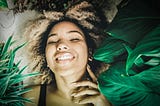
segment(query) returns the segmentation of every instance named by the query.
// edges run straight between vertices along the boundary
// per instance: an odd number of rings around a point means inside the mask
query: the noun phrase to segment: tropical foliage
[[[22,74],[23,71],[25,70],[26,66],[23,67],[25,68],[19,69],[19,66],[20,62],[16,63],[14,63],[15,54],[17,51],[18,50],[26,44],[23,44],[15,48],[11,49],[11,45],[15,44],[14,43],[12,40],[12,37],[10,37],[7,41],[6,43],[0,43],[0,86],[0,105],[3,106],[24,106],[24,102],[31,102],[30,100],[22,97],[22,93],[23,94],[27,92],[31,90],[30,89],[25,87],[22,82],[25,78],[33,76],[38,75],[38,73]]]
[[[8,7],[6,0],[0,0],[0,7],[3,8]]]

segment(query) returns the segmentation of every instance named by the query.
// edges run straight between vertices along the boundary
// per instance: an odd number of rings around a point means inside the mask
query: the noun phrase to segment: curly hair
[[[48,36],[49,33],[53,26],[58,23],[64,21],[68,21],[73,23],[77,25],[83,32],[86,38],[86,42],[89,49],[89,55],[91,55],[100,44],[106,36],[106,35],[107,34],[103,33],[103,29],[107,24],[105,21],[104,16],[100,15],[98,11],[95,10],[93,6],[89,3],[85,1],[83,1],[75,4],[70,7],[64,11],[61,12],[57,11],[43,11],[43,13],[39,13],[39,15],[34,20],[30,20],[26,25],[27,26],[24,35],[28,41],[28,43],[27,50],[30,51],[30,56],[29,54],[32,64],[31,68],[33,72],[35,70],[40,70],[44,75],[42,76],[43,80],[41,83],[48,82],[52,81],[54,77],[54,74],[49,71],[48,72],[47,64],[45,58],[45,49]],[[92,69],[94,70],[98,70],[102,65],[99,61],[93,60],[93,61],[88,64],[90,64]],[[49,76],[52,75],[51,77]]]

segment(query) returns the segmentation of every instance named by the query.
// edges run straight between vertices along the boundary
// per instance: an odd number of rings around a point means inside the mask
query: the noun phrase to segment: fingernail
[[[75,96],[76,94],[77,93],[72,93],[71,96]]]
[[[71,84],[78,84],[75,82],[73,83]]]
[[[90,65],[87,64],[88,68],[90,68]]]
[[[74,83],[72,83],[73,86],[77,84],[75,81]]]
[[[80,100],[72,100],[76,103],[80,103]]]

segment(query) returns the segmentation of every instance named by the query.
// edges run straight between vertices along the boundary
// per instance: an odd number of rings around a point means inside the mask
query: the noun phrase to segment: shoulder
[[[24,98],[30,99],[33,103],[33,105],[34,106],[36,106],[38,103],[40,93],[40,89],[41,85],[33,85],[35,86],[30,86],[26,88],[31,88],[31,90],[23,95]],[[31,106],[32,104],[32,103],[25,103],[25,106]]]

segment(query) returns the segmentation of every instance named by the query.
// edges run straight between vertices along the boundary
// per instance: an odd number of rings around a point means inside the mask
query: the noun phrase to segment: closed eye
[[[59,42],[59,40],[55,41],[50,41],[46,44],[55,44]]]
[[[74,39],[70,39],[70,41],[80,41],[80,39],[78,38],[72,38]]]

